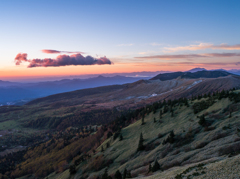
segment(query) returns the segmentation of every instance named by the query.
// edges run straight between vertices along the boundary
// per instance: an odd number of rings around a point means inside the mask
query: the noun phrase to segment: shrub
[[[184,148],[184,151],[187,152],[191,151],[193,149],[189,146],[188,146]]]
[[[205,125],[206,121],[204,115],[200,116],[200,119],[198,123],[203,126]]]
[[[199,102],[196,102],[192,107],[194,111],[195,114],[197,114],[197,113],[202,111],[202,110],[206,109],[215,103],[215,101],[213,99],[209,98],[208,100],[204,100]]]
[[[208,143],[209,142],[203,142],[199,143],[196,147],[196,149],[202,148],[206,146]]]
[[[162,138],[164,135],[160,133],[158,134],[158,138]]]
[[[176,166],[180,166],[181,164],[179,161],[175,160],[173,161],[172,161],[168,163],[163,166],[163,170],[167,170],[168,169]]]
[[[207,125],[204,129],[204,131],[210,131],[215,129],[215,127],[211,126],[213,127],[209,127]]]
[[[153,143],[149,143],[151,144],[146,144],[144,148],[145,148],[145,151],[149,151],[154,149],[155,148],[155,144]]]
[[[219,155],[223,155],[230,154],[235,155],[240,153],[240,142],[236,143],[235,143],[231,145],[227,146],[225,146],[219,149]]]
[[[226,137],[228,135],[225,131],[225,133],[221,133],[215,134],[215,136],[211,139],[214,140],[218,140],[218,139]]]

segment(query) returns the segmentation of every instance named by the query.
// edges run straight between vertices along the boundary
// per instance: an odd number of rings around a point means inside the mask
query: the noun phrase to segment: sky
[[[0,5],[0,80],[11,79],[76,75],[149,71],[182,71],[197,67],[209,69],[240,69],[240,0],[235,0],[163,0],[118,0],[91,0],[87,1],[75,0],[62,1],[58,0],[14,0],[1,0]]]

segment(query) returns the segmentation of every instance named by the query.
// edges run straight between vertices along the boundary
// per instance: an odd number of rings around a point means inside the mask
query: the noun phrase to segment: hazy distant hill
[[[131,83],[137,81],[141,79],[148,79],[148,77],[126,77],[122,76],[106,77],[100,75],[100,76],[92,78],[86,79],[65,79],[57,81],[51,81],[32,83],[18,83],[6,81],[0,81],[0,104],[6,104],[7,102],[11,102],[17,103],[22,100],[27,100],[46,96],[54,94],[72,91],[80,89],[91,88],[102,86],[112,85],[117,84]]]
[[[202,70],[204,71],[199,71],[191,73],[192,72],[176,72],[172,73],[160,74],[150,79],[153,80],[160,80],[162,81],[175,79],[180,77],[181,78],[190,78],[194,79],[199,78],[216,78],[230,75],[232,74],[225,71],[210,71]]]
[[[191,72],[192,73],[200,71],[208,71],[204,68],[194,68],[185,72]]]
[[[0,80],[0,87],[13,86],[20,85],[21,83],[12,82],[6,81],[4,81]]]

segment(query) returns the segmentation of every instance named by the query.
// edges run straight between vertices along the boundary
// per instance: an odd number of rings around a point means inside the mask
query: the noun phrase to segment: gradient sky
[[[240,69],[240,0],[187,0],[159,0],[155,1],[151,0],[127,0],[79,1],[41,0],[37,1],[27,0],[4,0],[0,2],[0,79],[6,79],[39,76],[56,76],[90,74],[130,72],[141,71],[156,71],[167,70],[171,71],[186,70],[196,67],[203,67],[207,69],[215,69],[219,68],[232,69]],[[18,53],[28,53],[28,60],[50,58],[54,60],[59,55],[71,55],[66,52],[83,52],[83,56],[91,56],[95,59],[106,56],[113,64],[98,65],[95,63],[92,65],[84,65],[52,67],[53,66],[28,68],[29,62],[24,62],[19,65],[15,65],[14,59]],[[54,53],[52,54],[42,52],[43,49],[57,50],[63,52],[59,54]]]

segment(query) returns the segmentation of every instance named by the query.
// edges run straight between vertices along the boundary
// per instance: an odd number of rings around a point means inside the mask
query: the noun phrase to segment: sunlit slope
[[[239,111],[237,110],[232,113],[232,117],[229,118],[229,114],[226,110],[232,102],[231,102],[226,98],[218,101],[207,109],[202,111],[198,114],[194,114],[191,105],[198,101],[190,102],[190,107],[182,106],[174,106],[174,114],[172,118],[170,112],[163,115],[161,120],[159,117],[159,110],[155,114],[151,113],[145,117],[145,124],[141,125],[142,121],[140,120],[121,130],[123,137],[123,141],[115,140],[111,138],[104,142],[98,149],[99,153],[95,157],[103,153],[106,161],[111,160],[114,162],[108,167],[109,174],[114,174],[118,170],[122,172],[126,168],[131,171],[133,177],[142,176],[147,177],[148,165],[156,160],[158,161],[164,171],[164,172],[159,171],[154,173],[151,173],[149,178],[171,178],[182,172],[189,167],[197,165],[199,163],[206,163],[207,169],[204,169],[205,172],[211,172],[211,167],[216,167],[224,162],[229,163],[228,157],[225,154],[224,149],[230,146],[239,146],[240,144],[239,132],[238,127],[240,127],[239,115],[240,115]],[[171,131],[174,131],[175,135],[175,143],[162,145],[163,140],[166,139]],[[205,114],[206,121],[213,123],[207,127],[200,126],[198,122],[200,118],[196,117]],[[141,132],[143,134],[145,149],[146,150],[137,152],[138,145]],[[103,170],[99,172],[94,172],[89,176],[98,176],[104,173]],[[208,174],[201,174],[201,177],[208,176]],[[105,151],[101,152],[101,147],[103,146],[104,150]],[[106,148],[108,141],[110,146]],[[237,169],[232,172],[239,172]],[[154,118],[158,121],[154,123]],[[212,164],[213,160],[217,163]]]

